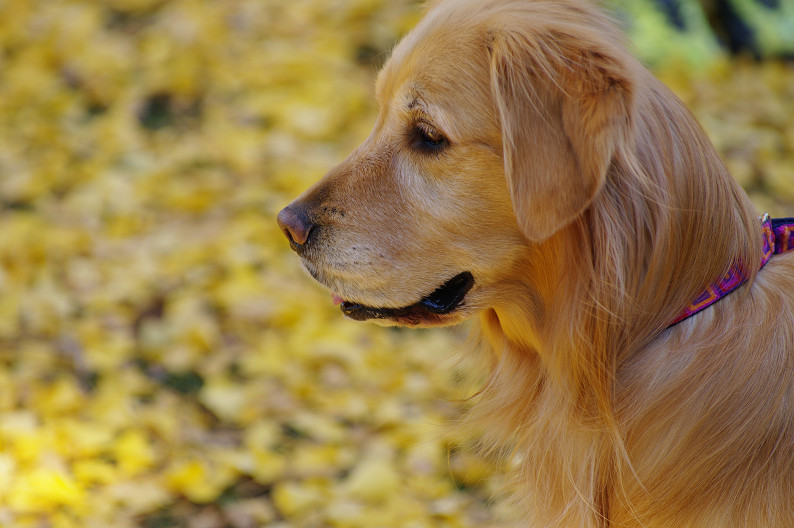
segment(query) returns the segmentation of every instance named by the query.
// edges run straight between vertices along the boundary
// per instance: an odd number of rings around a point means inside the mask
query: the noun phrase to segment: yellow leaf
[[[167,483],[173,488],[195,503],[204,504],[214,501],[233,480],[234,474],[230,468],[226,468],[215,465],[211,467],[204,461],[194,459],[186,461],[178,462],[167,471],[166,478]]]
[[[354,469],[344,484],[345,489],[352,497],[375,503],[383,502],[396,492],[400,486],[400,477],[393,463],[388,459],[377,457],[368,457],[361,461]]]
[[[59,421],[55,427],[57,438],[58,450],[66,456],[83,457],[94,457],[106,450],[111,444],[114,434],[114,430],[102,423],[94,421],[88,422],[79,421],[70,418]]]
[[[5,454],[0,454],[0,502],[2,502],[3,497],[5,497],[15,479],[17,468],[17,463],[13,456]]]
[[[244,442],[246,447],[251,450],[263,450],[272,447],[277,441],[279,437],[279,429],[277,425],[272,422],[266,421],[257,421],[247,427],[244,433]]]
[[[267,450],[256,450],[252,452],[253,458],[253,466],[251,470],[251,476],[259,483],[265,485],[273,483],[282,478],[287,468],[287,461],[283,455]]]
[[[201,390],[199,396],[200,401],[215,414],[222,419],[232,421],[236,420],[241,417],[242,413],[247,402],[247,396],[245,387],[238,384],[234,384],[229,381],[222,380],[216,381],[211,379]]]
[[[113,451],[120,470],[125,474],[129,476],[138,474],[152,466],[155,461],[155,453],[146,436],[142,431],[135,429],[130,429],[121,434],[114,442]]]
[[[73,467],[73,471],[78,482],[84,486],[89,486],[97,484],[108,484],[116,481],[119,477],[119,470],[112,464],[104,461],[87,459],[89,460],[79,460],[74,463]]]
[[[307,482],[287,482],[278,484],[274,487],[272,496],[275,506],[287,519],[300,516],[323,503],[323,493],[317,486]]]
[[[60,471],[43,469],[37,469],[19,476],[8,496],[8,503],[11,508],[20,512],[26,512],[47,511],[54,507],[65,506],[79,508],[85,504],[86,495],[84,491],[71,477]]]

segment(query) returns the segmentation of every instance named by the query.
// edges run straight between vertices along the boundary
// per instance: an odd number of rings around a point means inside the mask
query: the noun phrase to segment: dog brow
[[[416,122],[429,120],[435,122],[435,119],[429,109],[426,102],[421,97],[417,95],[409,102],[406,108],[411,119],[416,123]]]
[[[418,119],[422,118],[428,114],[426,103],[421,97],[421,95],[413,94],[411,99],[406,106],[406,109],[409,113],[414,119]]]
[[[412,98],[408,104],[407,103],[406,109],[415,115],[420,116],[428,116],[432,114],[429,109],[426,101],[418,94],[414,94]]]

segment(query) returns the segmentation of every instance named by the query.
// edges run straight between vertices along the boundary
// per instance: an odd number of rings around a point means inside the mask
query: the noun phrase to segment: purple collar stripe
[[[727,295],[746,281],[747,274],[742,266],[734,265],[729,270],[719,281],[713,283],[688,306],[682,312],[669,326],[672,326],[683,320],[708,307]],[[763,251],[759,269],[764,267],[774,254],[783,253],[794,250],[794,218],[770,219],[768,215],[764,214],[761,220],[764,237]]]

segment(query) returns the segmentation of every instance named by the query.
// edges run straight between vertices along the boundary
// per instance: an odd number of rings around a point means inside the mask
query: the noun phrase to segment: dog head
[[[433,4],[419,25],[401,41],[379,75],[375,91],[380,110],[371,135],[351,155],[279,214],[278,221],[309,274],[332,291],[345,314],[357,320],[372,319],[383,323],[425,326],[456,323],[486,308],[498,306],[520,278],[515,274],[553,242],[555,234],[580,218],[600,191],[617,148],[627,141],[630,126],[631,84],[620,46],[606,41],[593,27],[607,22],[577,2],[446,1]]]

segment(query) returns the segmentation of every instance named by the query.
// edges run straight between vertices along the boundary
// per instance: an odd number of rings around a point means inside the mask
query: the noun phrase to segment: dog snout
[[[305,208],[297,204],[290,204],[279,212],[277,216],[277,223],[289,241],[291,246],[296,249],[295,245],[302,246],[307,243],[312,232],[316,226],[310,219],[308,213]]]

